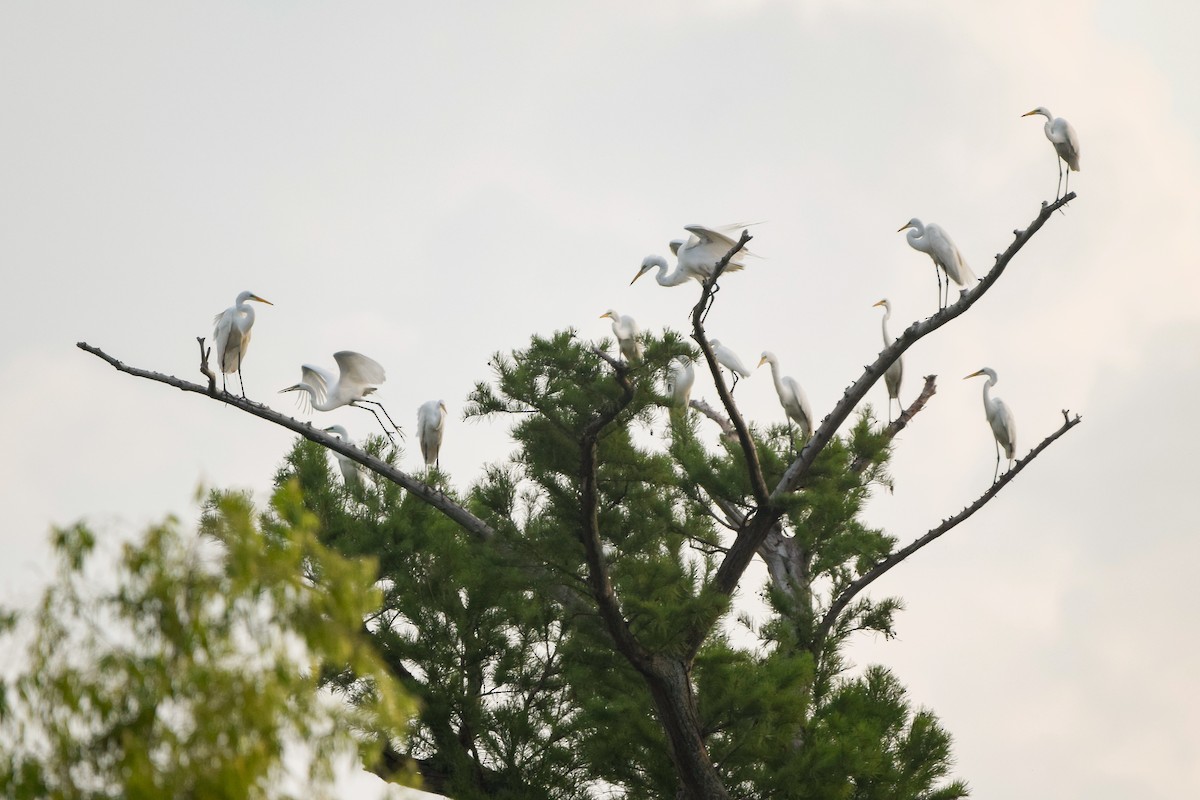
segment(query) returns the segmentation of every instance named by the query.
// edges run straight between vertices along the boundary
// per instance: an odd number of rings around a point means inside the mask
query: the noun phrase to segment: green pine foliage
[[[494,381],[476,385],[466,416],[510,419],[517,450],[509,463],[490,465],[462,497],[433,472],[438,487],[496,529],[495,539],[481,542],[421,501],[382,481],[347,490],[319,446],[300,440],[277,477],[299,481],[306,505],[319,517],[322,542],[348,555],[377,557],[384,603],[366,624],[392,674],[421,701],[420,713],[389,764],[419,766],[429,788],[460,798],[506,797],[591,798],[617,791],[630,798],[674,797],[680,784],[647,683],[602,625],[592,593],[582,540],[581,459],[584,435],[601,415],[615,415],[597,436],[597,520],[611,584],[628,629],[648,653],[683,659],[688,638],[698,630],[707,634],[691,665],[691,679],[708,754],[733,796],[769,798],[949,798],[966,796],[965,784],[949,781],[950,738],[928,711],[912,711],[896,678],[877,666],[856,675],[840,656],[844,643],[857,630],[892,635],[900,601],[889,598],[851,602],[822,637],[816,625],[839,592],[893,550],[895,539],[860,520],[871,491],[887,487],[888,440],[867,411],[823,450],[801,489],[783,499],[782,534],[794,554],[790,580],[764,587],[772,615],[753,629],[758,639],[733,635],[732,605],[710,588],[718,560],[731,538],[719,520],[749,513],[753,506],[749,475],[738,442],[714,435],[717,427],[694,411],[672,410],[660,384],[672,356],[698,352],[674,333],[644,337],[645,359],[626,367],[633,395],[627,398],[613,368],[573,331],[563,331],[492,359]],[[750,425],[767,485],[774,487],[798,452],[794,429]],[[351,667],[326,675],[334,685],[350,689],[360,678]]]

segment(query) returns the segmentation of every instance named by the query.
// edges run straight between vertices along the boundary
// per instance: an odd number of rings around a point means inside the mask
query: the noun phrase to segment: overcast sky
[[[1200,561],[1191,461],[1198,443],[1192,406],[1200,380],[1200,114],[1199,7],[1193,2],[814,2],[224,3],[7,2],[0,5],[0,254],[7,307],[0,319],[5,516],[0,603],[28,603],[48,576],[47,527],[86,518],[113,540],[171,512],[192,523],[197,485],[267,490],[292,434],[216,403],[122,375],[73,346],[82,339],[132,364],[198,380],[196,339],[244,288],[276,303],[260,309],[244,371],[248,395],[287,411],[301,362],[331,365],[334,350],[361,350],[389,370],[380,398],[410,431],[419,403],[442,397],[452,411],[440,462],[461,488],[513,449],[503,423],[462,423],[463,401],[492,354],[569,325],[596,339],[610,334],[605,309],[633,315],[644,329],[683,328],[697,289],[628,283],[646,253],[663,253],[685,224],[760,220],[752,247],[765,258],[725,280],[708,329],[750,363],[770,348],[823,415],[880,347],[878,298],[892,299],[894,332],[936,310],[929,258],[910,249],[896,229],[914,216],[945,226],[980,275],[1053,193],[1057,169],[1039,117],[1020,116],[1039,104],[1071,120],[1080,135],[1083,170],[1070,181],[1080,198],[1047,223],[980,304],[906,355],[906,402],[927,373],[939,375],[939,392],[897,443],[894,494],[877,497],[869,517],[907,542],[980,495],[991,479],[994,450],[973,371],[990,365],[1017,420],[1022,454],[1058,426],[1065,407],[1084,419],[978,516],[877,583],[873,592],[904,597],[897,641],[859,641],[855,660],[887,664],[954,734],[957,771],[979,797],[1172,798],[1200,796],[1200,640],[1193,566]],[[761,424],[782,419],[766,370],[739,386],[737,400]],[[359,410],[317,415],[361,438],[376,423]],[[715,400],[710,380],[700,379],[696,395]]]

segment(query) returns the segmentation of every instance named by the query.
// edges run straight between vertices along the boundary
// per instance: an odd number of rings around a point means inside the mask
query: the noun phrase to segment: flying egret
[[[618,314],[615,310],[610,309],[600,316],[601,319],[609,317],[612,321],[612,329],[617,339],[621,353],[627,362],[643,359],[643,345],[638,339],[641,332],[636,322],[631,316]]]
[[[730,390],[732,394],[740,377],[749,377],[752,373],[733,351],[723,346],[718,339],[711,339],[710,344],[713,354],[718,363],[730,369],[733,374],[733,385]]]
[[[791,376],[780,376],[778,360],[774,353],[767,351],[762,353],[758,367],[765,363],[769,363],[778,397],[790,424],[793,420],[799,427],[802,441],[806,441],[811,436],[814,421],[812,409],[806,394],[796,381]]]
[[[891,421],[891,410],[892,400],[896,400],[898,408],[902,411],[902,407],[898,395],[902,380],[903,370],[903,359],[901,355],[885,370],[884,379],[889,398],[889,425]],[[886,310],[882,320],[882,334],[885,347],[891,347],[893,340],[887,331],[887,324],[892,312],[890,303],[886,298],[874,303],[873,307],[883,306]]]
[[[913,218],[897,232],[908,230],[906,237],[910,247],[929,255],[935,264],[935,273],[938,277],[939,295],[939,310],[949,304],[949,281],[953,280],[964,291],[978,280],[954,243],[941,227],[933,223],[926,225],[919,219]],[[942,304],[941,283],[939,268],[947,274],[946,290],[946,303]]]
[[[669,365],[669,374],[667,384],[668,392],[674,405],[687,408],[690,401],[690,396],[695,380],[695,373],[691,358],[685,354],[672,359]]]
[[[676,286],[693,279],[701,281],[713,275],[717,263],[737,244],[737,240],[730,237],[725,233],[745,226],[737,225],[714,229],[698,225],[691,225],[684,228],[691,234],[687,240],[671,240],[670,246],[677,259],[677,267],[668,275],[668,262],[660,255],[647,255],[630,285],[652,269],[657,268],[656,281],[663,286]],[[743,248],[728,263],[724,271],[729,272],[741,270],[745,267],[744,258],[754,255]]]
[[[345,485],[349,488],[361,486],[361,474],[363,469],[360,464],[336,451],[331,451],[337,460]],[[334,425],[323,429],[348,443],[353,444],[346,429],[340,425]]]
[[[340,351],[333,354],[339,370],[337,378],[327,369],[308,364],[302,365],[302,377],[299,383],[281,390],[280,393],[299,391],[303,393],[301,398],[317,410],[328,411],[346,405],[363,408],[371,412],[379,422],[390,439],[391,435],[376,411],[365,404],[378,406],[398,434],[404,436],[380,403],[365,398],[376,390],[378,385],[386,381],[383,367],[371,358],[353,351]]]
[[[1072,125],[1062,117],[1056,118],[1045,107],[1038,107],[1021,116],[1042,115],[1047,119],[1044,128],[1045,135],[1053,145],[1057,155],[1056,161],[1059,171],[1059,182],[1056,186],[1056,201],[1058,200],[1063,182],[1063,161],[1068,165],[1065,191],[1069,191],[1069,171],[1080,171],[1079,159],[1080,147],[1078,137]]]
[[[443,400],[430,400],[419,406],[417,414],[417,432],[422,454],[426,467],[438,465],[440,448],[443,437],[445,420],[448,413],[446,405]]]
[[[225,375],[237,372],[243,398],[245,397],[244,386],[242,382],[241,365],[250,342],[255,316],[254,308],[246,304],[251,301],[274,305],[270,302],[249,291],[243,291],[236,298],[235,305],[228,308],[214,317],[214,343],[217,361],[222,374],[222,390],[227,393],[225,382]]]
[[[1000,450],[1002,446],[1011,470],[1016,443],[1015,419],[1009,407],[999,397],[992,397],[990,391],[997,381],[997,373],[990,368],[985,367],[965,377],[963,380],[982,375],[987,375],[989,379],[983,387],[983,400],[986,417],[992,429],[996,443],[996,468],[993,481],[998,480],[998,472],[1000,460]]]

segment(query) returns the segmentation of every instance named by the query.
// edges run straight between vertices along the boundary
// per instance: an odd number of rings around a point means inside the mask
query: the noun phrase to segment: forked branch
[[[871,567],[858,578],[845,587],[834,599],[829,608],[822,617],[813,639],[813,650],[818,652],[841,611],[868,586],[891,569],[925,546],[944,535],[969,518],[994,497],[1046,448],[1069,430],[1081,422],[1081,417],[1077,414],[1072,418],[1067,410],[1063,410],[1064,422],[1062,426],[1046,438],[1023,458],[1018,461],[969,506],[901,549],[894,552]]]

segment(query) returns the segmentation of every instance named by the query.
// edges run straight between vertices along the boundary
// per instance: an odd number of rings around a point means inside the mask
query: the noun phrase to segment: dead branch
[[[717,281],[729,262],[752,238],[747,229],[743,231],[738,241],[715,266],[713,275],[702,282],[702,294],[692,311],[693,330],[692,337],[698,344],[707,362],[724,409],[736,432],[748,469],[751,486],[757,504],[761,507],[768,505],[770,496],[759,462],[756,448],[747,426],[733,401],[706,335],[703,320],[718,288]]]
[[[857,595],[878,578],[919,550],[950,531],[969,518],[994,497],[1046,448],[1072,428],[1082,421],[1078,414],[1073,417],[1064,409],[1064,422],[1062,426],[1046,438],[988,488],[980,497],[961,511],[909,544],[878,562],[840,592],[822,617],[813,640],[813,651],[818,650],[841,612]]]
[[[280,413],[262,404],[232,394],[215,392],[215,381],[209,388],[169,375],[131,367],[102,351],[83,342],[78,342],[77,347],[102,359],[119,371],[134,376],[166,384],[181,390],[206,396],[288,429],[346,457],[405,489],[444,514],[480,540],[491,541],[497,534],[492,527],[450,499],[445,493],[414,478],[399,469],[320,429]]]
[[[750,561],[782,511],[772,506],[771,501],[797,489],[819,455],[872,386],[882,378],[887,368],[915,343],[964,313],[987,292],[1003,273],[1010,261],[1051,216],[1053,212],[1075,198],[1075,193],[1069,193],[1055,203],[1044,203],[1038,215],[1024,231],[1015,231],[1015,239],[1003,253],[997,255],[995,265],[975,288],[962,292],[958,301],[923,321],[915,322],[879,354],[877,358],[847,390],[832,410],[822,421],[765,502],[760,499],[758,512],[740,533],[718,568],[713,584],[714,590],[727,595],[733,592]],[[749,460],[754,448],[750,445],[747,456],[753,484],[758,459]],[[712,367],[714,363],[706,341],[701,343]],[[727,398],[720,380],[717,385],[724,403]],[[699,314],[694,311],[694,326],[699,326]],[[745,451],[748,434],[742,446]]]

